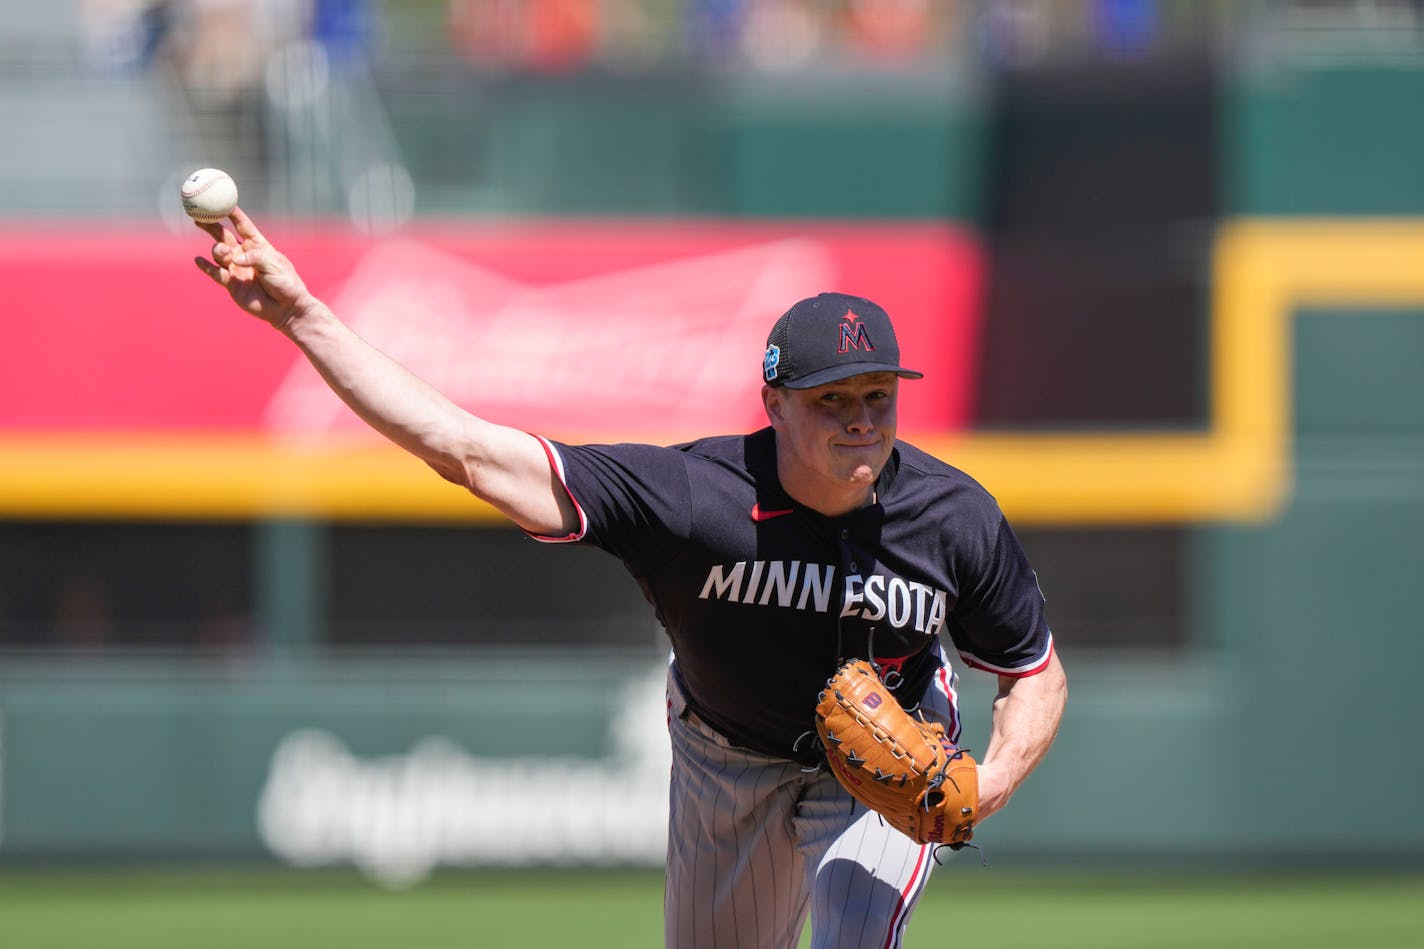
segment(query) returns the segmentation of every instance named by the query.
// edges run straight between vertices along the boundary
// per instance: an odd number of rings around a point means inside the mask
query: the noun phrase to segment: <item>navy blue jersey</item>
[[[942,638],[970,665],[1004,675],[1029,675],[1045,667],[1053,645],[1035,575],[994,499],[967,474],[899,441],[876,485],[875,503],[838,518],[827,517],[797,503],[782,490],[776,472],[774,431],[769,428],[747,435],[715,437],[671,447],[632,444],[573,446],[545,441],[552,463],[578,510],[579,529],[564,540],[586,542],[618,556],[636,579],[673,643],[676,674],[694,710],[731,740],[747,748],[783,757],[804,757],[792,749],[812,726],[816,696],[843,658],[864,657],[882,664],[906,706],[913,706],[939,665]]]

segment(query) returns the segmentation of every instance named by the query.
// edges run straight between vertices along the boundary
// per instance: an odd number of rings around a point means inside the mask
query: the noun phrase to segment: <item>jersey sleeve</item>
[[[955,647],[963,660],[971,666],[1000,675],[1020,677],[1036,674],[1048,664],[1053,648],[1052,635],[1045,616],[1045,602],[1036,575],[1009,524],[1000,513],[996,526],[986,527],[984,546],[979,548],[972,562],[961,565],[962,588],[960,598],[949,618],[949,628]]]
[[[688,534],[691,514],[690,485],[684,453],[673,449],[637,444],[572,446],[541,438],[553,471],[573,503],[578,515],[578,527],[566,537],[531,536],[543,542],[584,542],[620,557],[635,574],[645,574],[649,567],[668,560]]]

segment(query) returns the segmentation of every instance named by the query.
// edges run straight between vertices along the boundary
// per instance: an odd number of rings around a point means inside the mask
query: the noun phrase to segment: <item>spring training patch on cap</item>
[[[768,346],[764,354],[763,367],[764,381],[771,382],[777,378],[780,359],[780,348],[773,344]]]

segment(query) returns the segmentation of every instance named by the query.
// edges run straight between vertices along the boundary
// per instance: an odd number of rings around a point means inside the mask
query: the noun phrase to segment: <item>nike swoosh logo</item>
[[[767,510],[765,511],[760,508],[759,504],[755,504],[751,510],[751,518],[757,522],[761,522],[793,513],[794,509]]]

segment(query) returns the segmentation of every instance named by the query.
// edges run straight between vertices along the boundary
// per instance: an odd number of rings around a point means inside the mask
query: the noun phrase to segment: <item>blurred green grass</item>
[[[162,947],[340,947],[346,949],[399,947],[518,946],[590,949],[661,946],[662,875],[645,871],[490,871],[441,873],[421,886],[402,891],[383,890],[350,873],[217,869],[73,871],[0,871],[0,945],[35,949]],[[939,869],[907,930],[906,947],[1074,947],[1156,949],[1183,947],[1291,947],[1295,949],[1404,949],[1424,946],[1424,873],[1381,874],[1031,871],[961,864]]]

